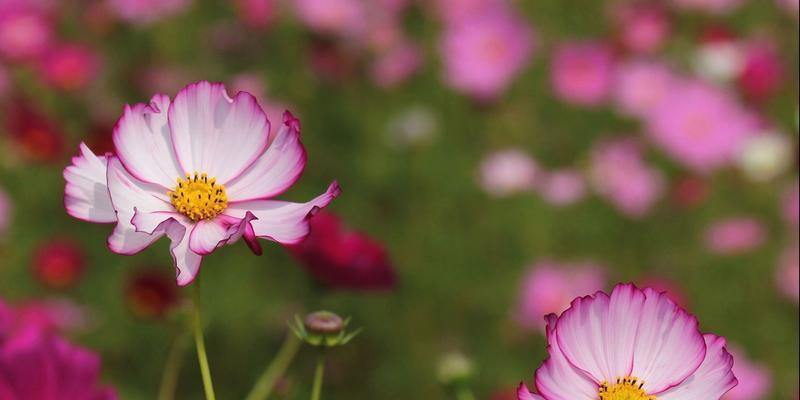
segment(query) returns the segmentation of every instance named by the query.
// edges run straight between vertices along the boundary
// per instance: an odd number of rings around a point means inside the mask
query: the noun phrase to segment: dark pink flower
[[[74,285],[82,275],[86,266],[86,262],[84,252],[77,244],[70,240],[66,239],[55,239],[43,243],[38,246],[34,253],[33,266],[33,271],[36,278],[45,286],[58,289],[62,289]]]
[[[558,46],[553,55],[550,68],[550,75],[551,85],[555,95],[564,102],[582,105],[596,105],[605,101],[609,96],[613,81],[614,63],[614,57],[609,46],[604,43],[596,41],[575,41],[563,43]]]
[[[176,285],[174,283],[174,278],[165,273],[166,269],[147,268],[138,271],[129,277],[125,293],[126,302],[130,311],[138,317],[146,319],[160,319],[165,317],[168,313],[177,303],[179,299]]]
[[[50,49],[43,57],[40,63],[40,72],[45,82],[57,89],[70,91],[84,88],[93,80],[97,77],[99,66],[99,61],[96,54],[89,48],[79,45],[73,45],[63,45]]]
[[[191,5],[192,0],[108,0],[109,8],[121,19],[128,22],[139,24],[148,24],[163,18],[181,13]]]
[[[33,2],[10,1],[0,3],[0,59],[5,58],[12,61],[28,61],[40,55],[49,47],[54,35],[54,25],[43,8],[32,5]]]
[[[800,250],[796,244],[785,249],[781,255],[778,262],[778,267],[775,274],[775,283],[781,294],[796,304],[800,301]]]
[[[749,217],[733,217],[719,220],[710,225],[705,233],[705,242],[708,249],[715,254],[728,255],[747,252],[758,248],[766,239],[767,233],[765,228],[760,221]]]
[[[12,101],[5,115],[5,129],[23,157],[38,162],[55,162],[60,160],[64,154],[65,146],[63,134],[58,128],[55,122],[23,100]]]
[[[745,48],[742,69],[738,78],[738,84],[742,92],[748,97],[756,101],[763,101],[771,97],[780,87],[784,82],[784,69],[779,55],[777,51],[771,44],[762,42],[757,42],[751,44]]]
[[[708,196],[709,189],[705,180],[698,176],[686,176],[678,179],[672,184],[671,191],[671,197],[673,202],[679,206],[688,208],[693,207],[703,202]]]
[[[349,290],[389,290],[396,286],[396,276],[388,255],[382,245],[365,234],[349,230],[337,216],[322,211],[311,220],[311,233],[303,242],[289,247],[291,254],[302,262],[307,271],[316,279],[331,288]]]
[[[671,22],[668,14],[664,8],[655,2],[621,2],[622,4],[613,13],[619,36],[618,40],[630,51],[638,53],[652,53],[659,49],[669,36],[671,29]]]
[[[271,26],[275,20],[278,12],[278,2],[275,0],[236,0],[235,2],[237,13],[240,19],[249,27],[253,29],[265,29]]]

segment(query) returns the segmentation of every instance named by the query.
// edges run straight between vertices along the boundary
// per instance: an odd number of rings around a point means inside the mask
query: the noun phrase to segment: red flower
[[[59,239],[46,242],[40,245],[35,252],[33,263],[33,271],[36,278],[44,285],[51,288],[62,289],[74,285],[81,276],[86,265],[85,257],[81,248],[72,241],[64,239]]]
[[[62,133],[57,127],[55,123],[23,101],[12,101],[6,119],[6,130],[14,142],[25,157],[38,162],[53,162],[59,160],[64,152],[64,138]]]
[[[149,268],[138,271],[129,278],[125,294],[126,302],[131,312],[138,317],[149,319],[159,319],[165,317],[178,300],[177,288],[173,277],[163,273],[161,269]]]

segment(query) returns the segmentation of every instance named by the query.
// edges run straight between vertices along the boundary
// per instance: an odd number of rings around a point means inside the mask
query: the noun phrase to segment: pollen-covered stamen
[[[644,386],[644,382],[635,377],[627,377],[625,378],[618,378],[614,384],[610,384],[607,382],[603,382],[598,389],[599,400],[657,400],[655,396],[647,395],[643,388]]]
[[[185,215],[192,220],[196,221],[213,218],[223,211],[227,206],[227,198],[224,186],[216,184],[216,178],[209,178],[206,173],[200,173],[196,172],[193,174],[187,174],[185,179],[177,178],[177,185],[174,190],[167,193],[171,202],[177,211]]]

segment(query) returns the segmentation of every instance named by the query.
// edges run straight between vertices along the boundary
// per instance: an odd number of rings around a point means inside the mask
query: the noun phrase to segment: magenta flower
[[[47,287],[58,289],[63,289],[74,285],[80,279],[86,267],[86,257],[81,247],[76,243],[68,239],[56,239],[44,242],[38,245],[33,256],[33,274],[41,284]]]
[[[614,12],[614,18],[619,31],[619,40],[628,50],[638,53],[652,53],[659,49],[669,36],[671,29],[671,22],[667,11],[656,3],[622,3]]]
[[[191,5],[192,0],[108,0],[108,5],[111,11],[120,19],[129,22],[139,24],[147,24],[152,23],[160,19],[179,14]]]
[[[664,97],[647,118],[647,132],[655,143],[679,162],[698,172],[709,172],[732,162],[739,153],[746,139],[757,132],[757,118],[739,104],[726,92],[698,81],[687,81],[675,85]]]
[[[25,1],[9,1],[0,3],[0,59],[4,58],[13,61],[27,61],[41,55],[50,45],[54,36],[54,25],[47,14],[47,10]]]
[[[623,114],[641,118],[649,115],[652,111],[662,100],[672,86],[678,82],[679,79],[666,64],[653,61],[637,60],[632,60],[619,65],[616,69],[612,95],[617,106]]]
[[[444,80],[454,89],[483,101],[490,101],[501,95],[527,64],[531,57],[534,49],[534,33],[530,26],[522,19],[510,12],[502,12],[477,15],[447,26],[442,35],[440,47],[444,61]]]
[[[44,80],[50,85],[55,88],[63,90],[76,90],[81,89],[88,85],[96,77],[99,67],[99,61],[95,53],[89,48],[77,45],[62,45],[51,49],[44,55],[40,63],[40,72]]]
[[[481,163],[479,174],[479,183],[486,192],[497,197],[504,197],[515,193],[527,191],[534,188],[539,168],[535,160],[524,152],[517,149],[506,149],[489,154]]]
[[[609,96],[613,80],[614,64],[614,58],[610,48],[605,43],[593,41],[575,41],[561,44],[555,51],[551,62],[550,71],[551,84],[556,97],[568,103],[590,106],[599,104],[605,101]]]
[[[253,29],[265,29],[271,26],[276,19],[279,6],[277,0],[236,0],[235,3],[238,16],[247,26]]]
[[[713,223],[705,232],[705,239],[706,247],[712,252],[716,254],[727,255],[737,254],[750,251],[760,246],[766,239],[766,230],[759,220],[747,217],[734,217],[720,220]]]
[[[641,290],[631,284],[616,285],[610,296],[602,291],[590,296],[576,298],[568,309],[559,316],[552,314],[546,317],[549,356],[535,374],[535,385],[539,395],[533,395],[522,385],[519,390],[518,399],[571,400],[619,399],[638,400],[681,400],[690,399],[717,400],[738,383],[732,372],[733,358],[726,349],[725,338],[700,332],[697,319],[678,306],[664,294],[649,288]]]
[[[318,210],[328,205],[341,191],[334,181],[325,193],[306,203],[295,203],[271,200],[295,183],[305,167],[306,153],[300,141],[300,123],[290,112],[285,113],[282,127],[270,136],[270,122],[252,95],[240,91],[233,99],[228,96],[223,85],[199,82],[182,89],[172,101],[165,95],[155,95],[149,104],[127,106],[113,133],[116,155],[96,156],[83,144],[81,153],[63,173],[66,180],[65,205],[68,213],[76,218],[97,223],[117,223],[107,245],[115,253],[129,255],[138,253],[164,235],[169,237],[179,286],[191,283],[199,271],[201,259],[222,245],[231,244],[243,238],[254,253],[261,254],[259,237],[285,244],[299,243],[309,233],[309,219]]]
[[[516,319],[524,328],[535,329],[545,332],[544,316],[553,313],[560,313],[568,308],[571,300],[584,293],[602,290],[606,283],[604,268],[596,264],[588,263],[565,264],[548,261],[544,261],[536,264],[530,268],[523,280],[516,312]]]
[[[744,58],[742,67],[738,79],[738,84],[742,92],[751,99],[758,101],[764,101],[770,98],[784,83],[784,69],[778,52],[771,43],[761,42],[750,43],[744,51]]]
[[[732,345],[730,351],[736,361],[733,366],[733,372],[738,381],[738,385],[732,389],[722,397],[722,400],[760,400],[768,397],[772,384],[772,379],[771,374],[767,366],[753,361],[747,358],[742,350]]]
[[[775,283],[780,293],[787,299],[793,301],[796,305],[800,300],[800,250],[796,243],[784,250],[778,261],[778,267],[775,273]]]

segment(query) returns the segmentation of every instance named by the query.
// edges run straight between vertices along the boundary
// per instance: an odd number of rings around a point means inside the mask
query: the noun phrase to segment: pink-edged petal
[[[303,240],[309,233],[309,218],[320,209],[328,205],[341,191],[337,182],[333,182],[325,193],[306,203],[295,203],[282,201],[262,200],[235,203],[229,206],[225,213],[236,218],[244,218],[248,210],[258,219],[251,222],[253,232],[255,236],[275,241],[284,244],[296,244]]]
[[[306,152],[300,140],[299,121],[287,111],[284,114],[284,121],[276,136],[263,155],[238,177],[227,184],[226,189],[229,203],[261,199],[267,199],[278,195],[284,192],[299,179],[305,167],[307,158]]]
[[[245,230],[243,236],[245,242],[250,249],[254,254],[259,256],[263,254],[263,250],[260,243],[258,241],[251,223],[250,225],[249,223],[245,225]]]
[[[64,203],[67,213],[75,218],[96,223],[109,223],[116,222],[117,217],[112,205],[107,185],[107,161],[105,156],[98,157],[82,142],[80,148],[81,155],[72,159],[72,165],[65,168],[63,175],[66,181]]]
[[[648,288],[643,291],[646,298],[641,314],[636,339],[634,366],[631,375],[644,381],[644,387],[649,394],[656,394],[681,383],[699,367],[706,355],[706,344],[698,328],[698,320],[675,304],[666,294]]]
[[[177,284],[181,286],[185,286],[191,283],[195,278],[199,272],[202,260],[202,256],[194,252],[189,248],[190,232],[191,227],[180,223],[172,223],[167,226],[166,233],[171,241],[170,249],[176,269],[176,276]]]
[[[517,393],[518,400],[545,400],[541,396],[531,393],[525,385],[524,383],[520,383],[518,388]]]
[[[112,203],[117,214],[117,225],[108,240],[109,248],[116,253],[129,255],[139,252],[163,235],[163,230],[157,230],[151,234],[144,232],[137,232],[135,227],[131,222],[136,212],[145,213],[164,211],[174,211],[160,186],[140,181],[128,173],[117,157],[110,157],[108,161],[108,172],[107,176],[108,188]]]
[[[114,129],[113,137],[116,153],[124,166],[133,176],[142,181],[160,185],[163,190],[171,190],[176,184],[176,179],[185,177],[185,173],[179,165],[171,140],[167,115],[170,104],[169,97],[164,95],[155,95],[149,104],[137,104],[133,106],[126,106],[123,114]]]
[[[202,255],[207,255],[213,252],[217,248],[225,244],[232,244],[237,241],[244,235],[250,224],[256,218],[251,212],[247,212],[243,218],[232,217],[224,214],[210,220],[204,220],[196,223],[190,234],[190,249],[196,253]]]
[[[136,208],[133,216],[130,222],[134,226],[135,231],[150,234],[154,233],[166,220],[173,219],[179,221],[189,221],[184,215],[174,211],[165,211],[143,212]],[[184,222],[188,224],[190,222]]]
[[[560,322],[555,315],[551,314],[546,317],[547,326],[548,352],[549,356],[535,374],[536,390],[549,400],[591,400],[597,398],[599,384],[595,382],[582,371],[578,369],[568,362],[559,346],[555,331],[559,328]]]
[[[738,384],[737,380],[732,372],[733,358],[726,348],[726,342],[724,338],[707,333],[703,338],[707,348],[706,356],[699,368],[692,375],[677,386],[657,395],[659,400],[677,400],[718,399]]]
[[[239,175],[263,154],[268,145],[270,125],[265,114],[252,95],[241,91],[231,100],[222,84],[213,84],[204,81],[189,85],[178,93],[169,109],[168,116],[172,141],[180,164],[186,172],[206,172],[221,184],[225,184]]]

